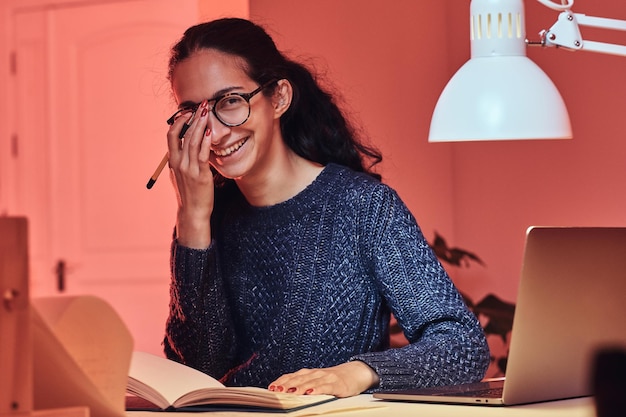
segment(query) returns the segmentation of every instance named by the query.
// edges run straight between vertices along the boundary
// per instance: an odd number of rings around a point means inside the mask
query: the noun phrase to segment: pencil
[[[149,189],[151,189],[158,177],[162,171],[165,165],[168,161],[169,157],[168,153],[166,153],[152,176],[149,180],[146,186]],[[183,139],[185,134],[191,125],[194,119],[196,113],[195,109],[192,114],[188,120],[184,124],[181,129],[179,133],[179,139]]]
[[[166,153],[158,166],[146,185],[147,189],[151,189],[154,184],[165,166],[167,164],[169,157],[169,155],[166,151]]]
[[[184,124],[182,127],[180,132],[179,133],[179,139],[183,139],[185,134],[191,125],[195,117],[196,113],[197,110],[194,110],[192,114],[188,120]]]

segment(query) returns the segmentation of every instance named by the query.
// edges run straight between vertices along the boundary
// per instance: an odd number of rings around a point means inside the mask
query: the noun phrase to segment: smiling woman
[[[168,75],[180,112],[172,118],[167,135],[170,166],[173,172],[179,207],[171,260],[172,270],[170,313],[164,344],[167,356],[222,379],[226,385],[250,385],[300,394],[331,394],[342,398],[370,390],[449,384],[481,380],[490,359],[482,329],[425,240],[417,222],[393,189],[383,183],[372,167],[382,160],[378,151],[361,142],[330,94],[319,87],[313,75],[303,66],[286,58],[260,26],[244,19],[222,19],[189,28],[173,49]],[[389,318],[393,311],[410,343],[401,349],[389,349]]]
[[[181,108],[186,109],[190,106],[197,106],[196,114],[185,137],[185,142],[192,148],[199,147],[198,156],[203,163],[197,166],[212,178],[211,165],[225,178],[241,178],[244,183],[255,183],[266,180],[255,175],[248,175],[251,171],[256,172],[257,165],[284,158],[286,146],[282,138],[279,125],[279,118],[288,107],[291,94],[291,84],[285,80],[259,85],[252,80],[241,67],[239,58],[213,49],[204,49],[194,53],[174,68],[171,77],[174,95]],[[176,165],[179,157],[186,156],[183,149],[175,142],[174,150],[170,149],[170,163]],[[182,127],[184,123],[192,120],[192,115],[174,120],[170,134]],[[270,96],[265,99],[255,99],[255,94],[264,90]],[[308,170],[315,170],[314,166],[308,166]],[[173,139],[177,140],[179,135],[174,135]],[[232,101],[233,96],[240,99]]]

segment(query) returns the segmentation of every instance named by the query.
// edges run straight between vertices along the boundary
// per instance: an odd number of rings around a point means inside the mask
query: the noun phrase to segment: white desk
[[[508,416],[521,417],[595,417],[595,410],[593,401],[591,397],[576,399],[508,407],[477,406],[471,405],[442,405],[400,402],[392,402],[373,399],[371,395],[360,395],[355,397],[337,400],[332,402],[285,414],[268,413],[222,412],[198,413],[175,413],[176,417],[190,417],[202,415],[209,415],[213,417],[275,417],[279,415],[294,417],[321,415],[328,414],[332,416],[366,416],[417,417],[453,417],[457,416],[470,417]],[[154,412],[127,412],[128,417],[155,417]],[[337,410],[344,410],[336,414],[329,414]]]

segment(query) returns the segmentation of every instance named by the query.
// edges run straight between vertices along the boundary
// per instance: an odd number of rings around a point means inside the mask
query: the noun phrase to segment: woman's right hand
[[[194,116],[191,112],[185,114],[174,121],[167,134],[171,175],[178,199],[177,230],[178,244],[192,248],[203,249],[208,247],[211,242],[210,218],[213,210],[214,194],[213,174],[209,165],[211,131],[207,126],[208,104],[206,100],[201,103]],[[184,124],[191,120],[191,124],[185,134],[183,139],[179,139],[179,135]]]

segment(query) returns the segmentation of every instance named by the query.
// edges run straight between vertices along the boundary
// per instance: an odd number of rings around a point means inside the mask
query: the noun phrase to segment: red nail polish
[[[281,386],[277,386],[276,389],[277,390],[275,391],[282,392],[284,388]]]
[[[292,393],[296,391],[297,389],[296,387],[292,387],[290,388],[285,392],[289,393]]]
[[[205,117],[206,116],[208,112],[208,108],[204,107],[202,110],[200,117],[201,115],[201,117]]]
[[[308,395],[312,393],[314,391],[312,390],[314,389],[311,388],[307,389],[304,393],[304,395]]]
[[[274,385],[270,385],[268,389],[271,391],[275,391],[276,387]]]

